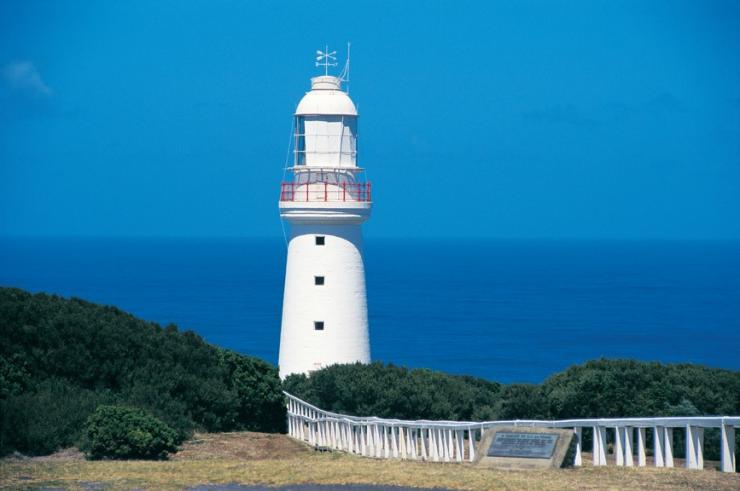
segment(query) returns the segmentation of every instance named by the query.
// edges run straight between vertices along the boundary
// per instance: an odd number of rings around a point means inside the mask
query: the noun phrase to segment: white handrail
[[[651,427],[654,441],[654,462],[656,467],[673,467],[673,428],[683,428],[686,433],[686,467],[690,469],[703,469],[704,428],[721,428],[720,468],[724,472],[736,472],[735,443],[735,428],[740,426],[740,416],[652,417],[622,418],[597,418],[558,420],[515,420],[472,422],[388,419],[384,418],[351,416],[323,410],[284,391],[287,400],[287,419],[289,436],[318,447],[324,447],[377,458],[395,458],[452,462],[473,461],[475,457],[475,443],[486,429],[505,426],[553,428],[573,428],[576,444],[575,466],[582,465],[582,429],[590,427],[593,431],[593,465],[606,465],[607,429],[614,431],[616,464],[625,466],[646,466],[646,429]]]

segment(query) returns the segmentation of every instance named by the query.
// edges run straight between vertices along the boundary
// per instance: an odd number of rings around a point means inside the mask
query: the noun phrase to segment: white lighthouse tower
[[[337,363],[370,362],[370,354],[361,225],[369,217],[371,209],[371,186],[364,179],[364,172],[357,164],[357,109],[347,93],[341,89],[345,76],[336,77],[328,75],[328,66],[335,66],[335,52],[318,52],[318,59],[325,68],[325,75],[311,78],[311,89],[300,101],[295,112],[294,157],[292,166],[288,167],[289,179],[281,184],[280,215],[289,225],[289,234],[279,358],[279,370],[281,379],[292,373],[306,373]]]

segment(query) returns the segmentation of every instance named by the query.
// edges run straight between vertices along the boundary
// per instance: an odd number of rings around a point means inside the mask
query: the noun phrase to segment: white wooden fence
[[[576,439],[575,466],[582,465],[583,428],[591,428],[593,432],[592,446],[593,466],[607,465],[607,430],[614,431],[614,450],[616,466],[646,466],[646,435],[649,430],[653,436],[653,460],[656,467],[674,467],[673,430],[685,431],[685,466],[690,469],[702,469],[704,465],[703,452],[705,428],[720,428],[720,441],[721,471],[736,472],[735,428],[740,426],[740,416],[573,419],[569,420],[528,420],[469,422],[385,419],[373,417],[358,417],[334,413],[320,409],[286,392],[287,401],[288,436],[315,446],[343,451],[369,457],[453,462],[474,461],[476,441],[486,429],[503,426],[555,428],[572,428]]]

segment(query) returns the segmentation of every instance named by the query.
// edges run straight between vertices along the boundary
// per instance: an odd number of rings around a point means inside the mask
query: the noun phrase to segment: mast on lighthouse
[[[317,51],[317,66],[324,66],[324,75],[311,78],[311,89],[300,101],[295,112],[294,159],[286,181],[282,183],[279,204],[281,218],[290,225],[281,331],[279,362],[280,377],[284,378],[291,373],[306,373],[337,363],[370,362],[370,354],[361,225],[371,214],[371,185],[364,180],[364,172],[357,164],[357,109],[347,93],[342,90],[342,83],[348,79],[349,55],[342,77],[328,75],[329,66],[336,66],[335,52]]]

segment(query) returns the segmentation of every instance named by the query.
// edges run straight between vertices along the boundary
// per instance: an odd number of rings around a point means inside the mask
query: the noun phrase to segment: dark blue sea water
[[[572,364],[600,357],[622,357],[669,362],[690,362],[738,370],[740,366],[740,243],[677,242],[391,241],[369,240],[365,246],[372,352],[375,359],[413,367],[426,367],[461,374],[470,374],[504,382],[538,382]],[[197,331],[210,342],[277,362],[285,251],[283,240],[107,239],[0,239],[0,285],[80,297],[95,302],[115,305],[142,318]]]

